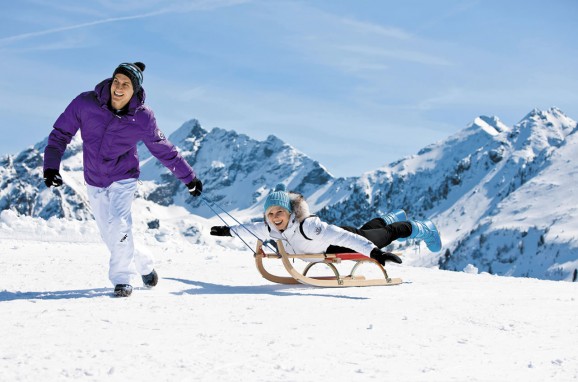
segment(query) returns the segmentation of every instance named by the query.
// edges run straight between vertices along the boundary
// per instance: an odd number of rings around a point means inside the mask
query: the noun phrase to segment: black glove
[[[201,195],[203,187],[202,183],[199,179],[195,177],[192,181],[186,184],[187,187],[189,192],[192,196],[197,197]]]
[[[62,185],[63,183],[61,175],[60,175],[58,170],[52,169],[46,169],[43,176],[46,186],[49,187],[53,186],[58,187]]]
[[[401,264],[402,262],[401,258],[394,254],[390,252],[384,252],[380,249],[376,247],[371,251],[370,256],[372,258],[378,261],[381,265],[385,265],[385,262],[389,261]]]
[[[213,226],[212,228],[211,226],[210,234],[214,236],[232,236],[231,233],[230,228],[227,226]]]

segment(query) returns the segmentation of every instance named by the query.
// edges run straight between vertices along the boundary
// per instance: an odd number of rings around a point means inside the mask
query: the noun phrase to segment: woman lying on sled
[[[216,236],[232,236],[231,231],[237,235],[242,235],[246,228],[260,238],[276,240],[281,240],[284,247],[288,253],[297,254],[339,253],[357,252],[369,256],[384,265],[386,261],[401,263],[402,261],[397,255],[380,250],[395,240],[403,238],[412,238],[424,240],[429,250],[436,252],[441,251],[441,240],[438,230],[430,220],[418,221],[408,221],[404,210],[397,210],[380,217],[375,218],[366,223],[359,229],[349,226],[337,226],[323,222],[316,216],[310,214],[308,205],[302,195],[292,192],[287,192],[284,184],[278,184],[272,193],[267,196],[264,206],[265,221],[234,226],[212,226],[210,234]]]

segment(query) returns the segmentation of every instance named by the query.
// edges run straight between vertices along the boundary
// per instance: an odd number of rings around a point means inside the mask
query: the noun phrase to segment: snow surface
[[[334,289],[275,285],[261,278],[254,266],[252,254],[233,239],[220,240],[231,248],[227,249],[190,229],[190,236],[182,236],[177,226],[188,224],[204,232],[213,223],[197,218],[187,221],[186,212],[175,208],[170,215],[157,215],[162,223],[159,231],[135,226],[137,236],[156,257],[160,283],[155,289],[143,289],[139,281],[131,298],[113,298],[107,276],[108,253],[98,236],[94,222],[59,219],[42,220],[4,211],[0,215],[0,381],[320,381],[365,381],[394,379],[400,381],[566,381],[578,379],[578,283],[493,276],[468,266],[464,273],[394,265],[388,267],[391,276],[404,278],[400,286]],[[141,200],[135,201],[135,214],[158,214]],[[265,264],[274,273],[283,274],[275,259]]]

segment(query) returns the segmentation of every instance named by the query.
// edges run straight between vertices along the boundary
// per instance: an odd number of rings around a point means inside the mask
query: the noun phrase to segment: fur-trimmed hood
[[[264,216],[264,221],[248,223],[243,225],[232,226],[231,230],[237,235],[247,235],[247,231],[263,241],[268,240],[281,240],[285,248],[289,253],[298,254],[310,254],[325,253],[330,246],[336,246],[350,248],[352,252],[359,252],[369,257],[375,245],[364,237],[353,233],[334,225],[323,222],[316,216],[311,214],[308,204],[300,193],[293,192],[287,192],[292,211],[286,228],[281,231]]]
[[[294,214],[297,221],[300,223],[307,217],[311,216],[310,210],[308,205],[305,199],[301,194],[293,192],[288,192],[291,205]]]

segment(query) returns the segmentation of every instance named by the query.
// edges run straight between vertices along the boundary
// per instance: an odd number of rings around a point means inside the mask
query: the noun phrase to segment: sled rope
[[[219,209],[230,218],[246,231],[258,240],[264,243],[268,247],[277,253],[278,253],[277,249],[271,246],[268,241],[263,240],[260,238],[243,224],[216,203],[208,200],[202,196],[200,198],[223,223],[229,228],[232,228],[219,213],[213,207],[213,206]],[[231,230],[254,254],[257,255],[254,249],[235,231]]]

